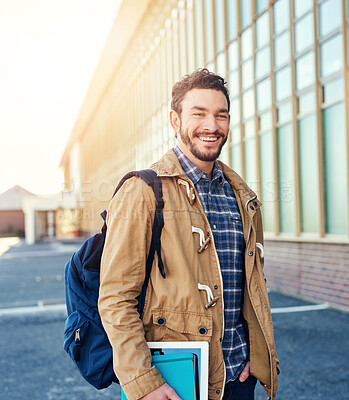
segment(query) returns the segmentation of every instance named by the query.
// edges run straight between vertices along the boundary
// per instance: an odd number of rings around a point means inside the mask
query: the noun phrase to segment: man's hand
[[[140,399],[141,400],[169,400],[167,399],[176,400],[182,400],[169,385],[165,383],[161,386]]]
[[[239,377],[239,381],[242,382],[243,382],[249,377],[250,373],[250,361],[248,361],[245,366],[242,372],[240,373]]]

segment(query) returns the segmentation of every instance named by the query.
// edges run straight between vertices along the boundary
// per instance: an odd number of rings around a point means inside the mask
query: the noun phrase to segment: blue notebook
[[[167,383],[173,388],[182,400],[199,400],[199,390],[198,367],[197,357],[196,354],[190,353],[177,353],[175,354],[167,354],[153,355],[152,360],[153,364],[158,370]],[[122,389],[122,400],[128,400]]]

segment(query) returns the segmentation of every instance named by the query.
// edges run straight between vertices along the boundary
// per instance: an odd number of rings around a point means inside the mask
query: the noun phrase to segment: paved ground
[[[75,242],[57,242],[26,246],[21,241],[2,255],[0,259],[0,398],[14,400],[78,400],[119,399],[119,386],[115,385],[103,391],[97,391],[81,378],[63,348],[63,337],[65,312],[61,304],[64,299],[64,285],[63,281],[64,265],[71,254],[79,245]],[[341,400],[349,400],[349,372],[347,367],[349,358],[349,314],[331,309],[300,311],[299,307],[310,305],[309,303],[276,293],[270,293],[277,349],[282,371],[279,385],[278,400],[326,400],[334,398]],[[258,386],[255,399],[266,399],[263,389]]]

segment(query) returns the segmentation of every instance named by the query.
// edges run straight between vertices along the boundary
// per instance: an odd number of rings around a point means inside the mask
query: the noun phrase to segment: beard
[[[191,138],[182,130],[182,127],[180,127],[180,132],[179,132],[182,142],[187,146],[190,151],[195,157],[201,161],[207,161],[212,162],[216,160],[219,156],[221,152],[222,148],[226,142],[228,138],[228,133],[224,138],[224,134],[218,131],[214,132],[213,135],[223,139],[221,143],[218,148],[209,150],[207,148],[204,152],[198,148],[197,144],[193,142]],[[195,135],[196,138],[200,135],[206,135],[202,132],[198,132]]]

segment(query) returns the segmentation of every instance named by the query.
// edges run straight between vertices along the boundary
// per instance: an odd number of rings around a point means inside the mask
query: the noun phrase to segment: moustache
[[[225,136],[224,134],[218,131],[216,131],[214,132],[209,134],[206,132],[197,132],[195,133],[195,137],[202,136],[215,136],[220,138],[224,138]]]

